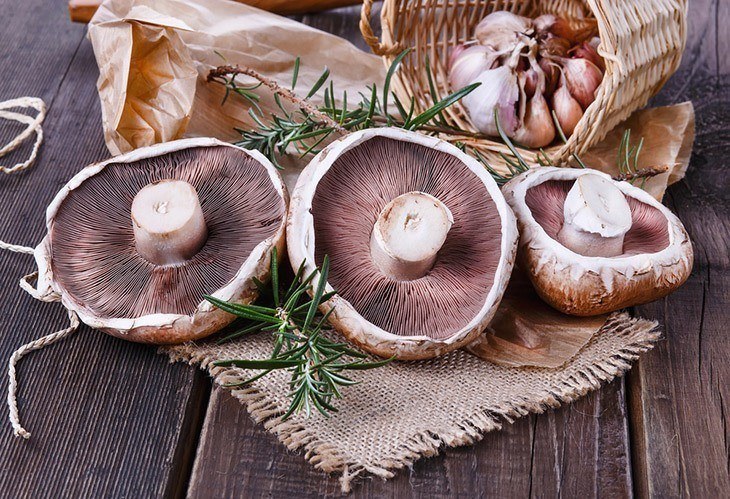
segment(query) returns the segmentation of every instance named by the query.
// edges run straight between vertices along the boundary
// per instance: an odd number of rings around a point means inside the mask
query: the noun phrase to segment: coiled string
[[[38,151],[43,140],[43,133],[41,125],[46,115],[46,106],[44,101],[37,97],[25,97],[0,102],[0,118],[7,120],[14,121],[27,125],[24,130],[7,144],[0,149],[0,158],[15,150],[27,140],[35,132],[36,138],[29,156],[25,161],[16,164],[12,166],[6,166],[0,165],[0,169],[3,173],[10,174],[29,168],[34,164],[37,157]],[[9,110],[13,108],[29,108],[34,109],[38,112],[35,117]]]
[[[46,115],[46,105],[42,99],[34,97],[23,97],[0,102],[0,119],[18,122],[27,125],[24,130],[0,149],[0,158],[19,148],[28,138],[35,134],[35,141],[27,159],[12,166],[0,165],[0,172],[11,174],[30,168],[36,161],[39,149],[43,139],[43,133],[41,125]],[[9,409],[9,418],[15,435],[28,439],[31,435],[20,423],[17,401],[17,390],[16,367],[21,358],[31,351],[37,350],[66,338],[75,332],[80,324],[77,314],[69,309],[68,313],[70,322],[69,327],[35,340],[18,348],[10,357],[8,365],[8,375],[9,379],[7,400]],[[38,300],[50,302],[59,300],[57,296],[50,294],[41,294],[30,284],[30,280],[37,278],[39,273],[35,272],[23,277],[20,281],[21,288]],[[34,248],[4,242],[0,240],[0,249],[17,253],[34,255]],[[28,108],[35,109],[37,113],[35,117],[9,110],[14,108]]]

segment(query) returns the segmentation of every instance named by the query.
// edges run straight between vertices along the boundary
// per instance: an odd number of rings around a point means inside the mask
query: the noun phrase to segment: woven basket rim
[[[606,63],[606,69],[594,101],[585,111],[574,132],[564,144],[553,144],[543,149],[556,164],[567,164],[575,154],[581,154],[604,137],[615,125],[646,104],[649,98],[655,94],[678,67],[686,40],[686,24],[687,0],[677,2],[644,0],[637,2],[629,2],[621,8],[627,11],[634,10],[643,14],[644,18],[638,15],[627,16],[607,0],[570,0],[551,3],[581,5],[586,13],[596,19],[598,34],[601,40],[598,51]],[[364,0],[361,13],[360,26],[363,37],[375,54],[382,56],[385,64],[389,66],[400,52],[411,45],[401,38],[398,30],[402,20],[399,16],[405,11],[412,16],[426,8],[446,10],[461,9],[466,12],[479,6],[493,6],[493,2],[485,0],[384,0],[380,16],[382,40],[376,37],[370,23],[373,0]],[[405,75],[419,59],[428,50],[433,51],[433,40],[421,37],[411,53],[402,62],[391,83],[393,89],[401,100],[408,101],[412,95],[428,102],[430,97],[425,84]],[[498,140],[446,136],[445,140],[458,141],[477,148],[499,169],[506,171],[506,166],[499,153],[509,153],[509,149]],[[665,37],[665,50],[647,54],[645,62],[635,60],[635,53],[641,54],[651,51],[656,37]],[[537,163],[539,151],[518,147],[519,152],[530,163]],[[512,6],[529,6],[521,8],[535,13],[538,5],[551,2],[520,2],[513,0]],[[460,123],[461,129],[476,130],[468,119]],[[428,32],[429,20],[418,20],[422,32]],[[442,37],[448,27],[446,22],[441,22],[437,31]],[[461,105],[457,104],[454,108],[466,116]],[[459,40],[455,39],[448,42],[453,47]],[[663,20],[666,26],[653,26]],[[426,79],[421,71],[417,79]],[[659,66],[658,73],[651,71]]]

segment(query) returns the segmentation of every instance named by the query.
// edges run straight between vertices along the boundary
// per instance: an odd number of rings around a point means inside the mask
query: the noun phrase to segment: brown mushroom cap
[[[330,256],[329,285],[339,294],[325,306],[335,308],[330,322],[347,338],[374,354],[409,359],[432,357],[468,343],[486,327],[500,300],[512,267],[517,235],[513,217],[497,186],[483,167],[454,147],[438,139],[396,129],[377,129],[358,132],[330,146],[311,162],[301,176],[292,199],[288,235],[289,258],[295,268],[303,261],[313,269],[312,262],[320,266],[325,254]],[[425,193],[441,201],[451,212],[453,223],[431,269],[419,279],[400,279],[387,275],[374,263],[371,251],[371,234],[382,209],[396,197],[413,192]]]
[[[263,156],[211,139],[187,139],[142,149],[84,169],[60,192],[49,209],[47,219],[48,235],[36,251],[40,269],[39,288],[45,285],[61,296],[67,307],[78,312],[84,323],[129,340],[156,343],[180,342],[205,336],[229,323],[233,317],[210,306],[202,297],[207,294],[242,303],[252,301],[257,296],[251,279],[267,277],[271,248],[282,248],[287,206],[286,193],[278,173]],[[135,247],[135,238],[130,213],[133,200],[142,187],[170,178],[191,184],[197,192],[207,228],[207,239],[198,252],[181,264],[157,265],[143,258]]]
[[[565,313],[582,316],[597,315],[661,298],[680,286],[688,277],[692,267],[693,257],[691,242],[682,224],[674,214],[643,190],[626,182],[615,182],[606,174],[590,169],[540,167],[531,169],[508,182],[503,189],[506,199],[516,214],[521,235],[518,258],[540,296],[553,307]],[[558,235],[564,223],[563,208],[567,196],[576,179],[583,175],[599,175],[611,181],[624,195],[631,211],[631,227],[625,235],[621,254],[612,257],[586,256],[570,250],[558,242]]]

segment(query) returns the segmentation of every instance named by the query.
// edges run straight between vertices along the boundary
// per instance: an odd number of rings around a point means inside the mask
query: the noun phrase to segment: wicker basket
[[[475,25],[493,10],[505,10],[531,17],[546,13],[552,13],[576,22],[590,18],[596,18],[601,42],[598,51],[606,61],[606,71],[595,100],[586,111],[566,144],[552,144],[546,151],[558,164],[567,163],[573,153],[579,154],[600,140],[615,126],[644,105],[657,92],[679,65],[686,38],[687,0],[557,0],[551,1],[485,0],[384,0],[381,15],[382,43],[374,34],[369,23],[373,0],[364,1],[359,29],[375,54],[382,55],[387,66],[406,47],[414,49],[404,60],[392,83],[394,91],[405,103],[414,95],[417,109],[424,109],[433,104],[424,65],[427,56],[440,96],[449,93],[447,59],[451,48],[472,38]],[[480,138],[444,136],[446,140],[465,142],[476,147],[496,166],[502,165],[498,153],[507,151],[501,142]],[[450,124],[472,132],[477,132],[461,105],[457,104],[446,111],[445,118]],[[535,151],[521,150],[526,160],[535,162]]]

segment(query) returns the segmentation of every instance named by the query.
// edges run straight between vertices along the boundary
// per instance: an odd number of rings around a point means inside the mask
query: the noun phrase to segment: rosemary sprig
[[[271,333],[274,339],[271,357],[259,360],[237,359],[214,362],[215,366],[230,367],[262,371],[245,381],[227,386],[244,386],[282,368],[291,374],[290,385],[291,404],[281,419],[288,419],[292,414],[304,411],[308,417],[314,408],[325,416],[338,410],[333,406],[333,399],[342,397],[340,389],[358,383],[345,375],[345,371],[372,369],[388,364],[392,359],[369,362],[366,355],[349,347],[347,343],[335,342],[323,334],[329,328],[327,320],[333,308],[323,315],[319,313],[319,306],[330,299],[335,293],[326,293],[325,289],[329,268],[329,259],[325,256],[321,270],[315,270],[304,278],[304,262],[299,268],[293,281],[287,286],[283,286],[280,277],[278,257],[274,249],[271,264],[271,280],[267,295],[271,297],[271,306],[232,304],[210,296],[204,298],[220,309],[246,320],[244,326],[238,331],[225,337],[220,341],[227,341],[245,335],[264,331]],[[318,271],[320,275],[317,286],[310,299],[307,293],[312,290],[311,284]]]
[[[327,67],[302,99],[294,93],[298,77],[300,61],[296,58],[291,89],[283,88],[277,83],[251,69],[234,66],[221,66],[210,71],[207,80],[224,85],[226,89],[225,100],[232,91],[252,104],[249,113],[257,126],[252,130],[236,129],[242,136],[236,144],[245,148],[259,150],[279,168],[278,157],[286,154],[290,146],[301,156],[319,153],[321,145],[335,133],[342,134],[366,128],[382,126],[394,126],[430,134],[443,134],[479,138],[489,138],[482,134],[458,129],[448,125],[442,112],[477,88],[479,83],[472,84],[443,98],[439,96],[427,57],[425,64],[432,106],[416,115],[414,97],[406,104],[390,89],[393,76],[411,49],[406,49],[396,57],[387,72],[381,93],[374,83],[365,94],[361,93],[355,105],[348,107],[348,93],[343,92],[338,106],[334,86]],[[527,170],[530,166],[501,127],[495,110],[495,120],[499,136],[509,150],[509,154],[499,153],[510,173],[501,173],[490,165],[486,158],[475,147],[461,143],[455,144],[482,163],[498,184],[502,185],[515,176]],[[630,146],[630,130],[626,130],[620,144],[618,156],[619,175],[615,179],[633,182],[642,178],[642,188],[647,178],[667,171],[667,166],[638,169],[638,159],[643,143],[642,138],[637,146]],[[260,97],[254,91],[263,85],[273,93],[276,104],[280,112],[265,118],[259,106]],[[541,166],[560,166],[541,148],[536,155],[536,163]],[[256,80],[257,84],[242,86],[236,82],[236,75],[246,75]],[[315,106],[308,100],[324,88],[323,106]],[[559,138],[566,144],[567,139],[553,110],[552,116]],[[578,154],[572,153],[572,158],[582,169],[587,167]],[[297,110],[292,112],[282,103],[282,98],[295,106]],[[392,114],[387,106],[391,98],[398,114]]]
[[[298,75],[299,59],[296,60],[291,89],[283,88],[277,83],[251,69],[234,66],[221,66],[210,71],[207,80],[225,86],[227,95],[234,92],[252,104],[249,113],[257,127],[250,130],[236,129],[242,136],[237,145],[262,152],[275,166],[280,166],[278,160],[291,147],[302,156],[319,153],[321,145],[336,133],[343,134],[365,128],[380,126],[393,126],[430,133],[458,133],[479,138],[480,134],[458,131],[445,125],[441,112],[477,88],[481,83],[474,83],[441,99],[438,98],[432,81],[434,105],[420,113],[415,113],[415,99],[411,99],[406,107],[390,89],[392,78],[403,59],[411,50],[407,49],[397,56],[387,72],[381,93],[374,83],[365,94],[361,93],[357,102],[348,104],[348,94],[342,91],[339,106],[335,89],[327,67],[303,99],[294,93]],[[240,86],[235,79],[237,75],[249,76],[273,92],[278,112],[266,118],[258,105],[261,98],[252,91],[259,86]],[[315,106],[309,100],[323,88],[323,106]],[[388,106],[391,97],[398,113],[390,114]],[[296,110],[292,111],[283,103],[282,98],[295,106]]]
[[[639,141],[637,145],[631,146],[631,132],[628,128],[622,137],[619,147],[617,158],[617,163],[619,174],[615,179],[621,181],[627,181],[633,184],[640,178],[641,182],[640,188],[644,188],[646,181],[649,177],[656,176],[669,170],[668,165],[663,165],[646,168],[638,168],[638,159],[644,143],[643,136]]]

